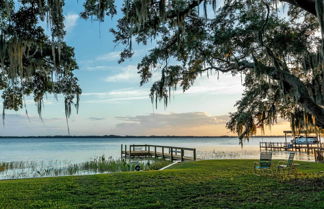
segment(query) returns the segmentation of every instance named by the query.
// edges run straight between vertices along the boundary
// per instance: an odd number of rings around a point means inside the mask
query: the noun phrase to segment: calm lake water
[[[132,144],[143,144],[162,145],[188,147],[197,149],[197,159],[258,159],[260,153],[259,146],[259,142],[284,142],[284,137],[270,138],[254,138],[249,141],[245,141],[243,148],[239,144],[239,139],[234,138],[27,138],[0,138],[0,162],[32,162],[33,167],[39,167],[44,170],[51,168],[62,167],[76,163],[80,163],[88,161],[102,155],[116,159],[120,159],[120,148],[121,144],[131,145]],[[23,171],[15,170],[0,174],[0,179],[12,178],[32,177],[28,169]],[[305,154],[296,153],[296,160],[301,160],[314,161],[314,155],[308,156]],[[283,152],[273,152],[273,159],[287,159],[289,153]],[[13,176],[12,172],[16,174]],[[17,177],[17,171],[19,174]]]
[[[120,158],[120,148],[121,144],[142,144],[163,145],[189,147],[197,149],[197,157],[201,159],[259,159],[259,142],[265,141],[280,142],[284,142],[284,137],[272,138],[254,138],[244,142],[243,149],[239,144],[239,139],[234,138],[27,138],[4,138],[0,139],[0,162],[19,161],[51,161],[56,160],[65,161],[65,160],[77,163],[86,161],[102,155],[116,159]],[[295,157],[300,160],[312,160],[313,155],[309,157],[303,154]],[[274,158],[284,158],[288,153],[281,152],[279,153],[274,153]]]

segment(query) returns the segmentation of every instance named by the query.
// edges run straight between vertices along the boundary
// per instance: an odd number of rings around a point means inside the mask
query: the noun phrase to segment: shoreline
[[[0,140],[2,138],[181,138],[179,139],[184,138],[239,138],[236,136],[154,136],[156,135],[148,136],[139,136],[125,135],[127,136],[119,135],[104,135],[100,136],[96,135],[56,135],[50,136],[46,135],[48,136],[0,136]],[[283,136],[279,135],[281,136],[254,136],[250,137],[251,139],[256,138],[273,138],[284,137],[284,134]]]
[[[13,178],[1,179],[0,177],[0,182],[5,181],[33,180],[51,178],[55,178],[74,177],[88,177],[100,175],[105,175],[124,174],[136,174],[140,172],[165,171],[166,170],[172,169],[177,166],[186,163],[186,164],[190,163],[201,162],[210,162],[215,161],[213,162],[236,161],[245,161],[250,162],[248,161],[258,162],[259,160],[260,159],[241,158],[243,159],[240,158],[236,159],[203,159],[195,161],[191,161],[179,162],[180,161],[171,162],[168,165],[156,170],[151,170],[131,171],[114,171],[98,173],[88,173],[71,175],[67,175],[47,176],[25,177],[17,178]],[[311,161],[296,160],[293,162],[302,163],[315,163],[317,162]],[[273,159],[273,162],[277,162],[286,161],[286,159]]]

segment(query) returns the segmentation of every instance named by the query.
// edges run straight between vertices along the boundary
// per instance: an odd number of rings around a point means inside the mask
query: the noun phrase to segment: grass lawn
[[[188,162],[177,165],[168,170],[160,171],[131,172],[85,176],[63,177],[0,181],[0,208],[130,208],[260,208],[264,209],[271,208],[324,208],[324,172],[324,164],[299,162],[297,175],[286,177],[282,175],[254,175],[253,170],[253,160],[211,160],[207,161]]]

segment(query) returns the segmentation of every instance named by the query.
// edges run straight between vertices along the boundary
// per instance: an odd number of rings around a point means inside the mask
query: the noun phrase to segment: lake
[[[259,143],[263,141],[270,142],[284,142],[284,137],[269,138],[257,137],[244,142],[243,148],[240,146],[238,138],[195,138],[0,138],[0,162],[30,162],[35,167],[40,167],[44,169],[55,167],[60,167],[77,163],[82,163],[96,158],[103,155],[118,160],[120,157],[120,148],[121,144],[143,144],[162,145],[197,148],[197,159],[258,159],[260,154]],[[296,160],[314,161],[313,155],[307,156],[306,154],[296,153]],[[274,152],[273,159],[287,159],[288,153],[286,152]],[[7,173],[0,173],[0,179],[10,178],[13,176],[8,170]],[[22,177],[30,177],[27,170],[20,171]]]

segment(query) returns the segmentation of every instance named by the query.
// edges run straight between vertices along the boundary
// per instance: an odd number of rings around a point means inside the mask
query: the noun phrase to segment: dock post
[[[172,151],[171,152],[170,155],[171,153],[170,158],[172,162],[173,160],[173,148],[172,147],[168,149]]]
[[[148,145],[148,155],[150,155],[150,145]]]
[[[181,161],[184,161],[184,149],[182,147],[181,152]]]
[[[196,160],[196,149],[194,149],[193,152],[193,158],[195,162]]]
[[[164,152],[164,146],[162,146],[162,158],[165,159]]]
[[[121,160],[123,157],[123,144],[121,144]]]
[[[158,147],[154,146],[154,155],[156,159],[157,157],[157,148]]]
[[[308,139],[307,126],[306,129],[306,135],[305,133],[306,137],[307,149],[307,153],[309,156],[310,152],[310,151]]]

